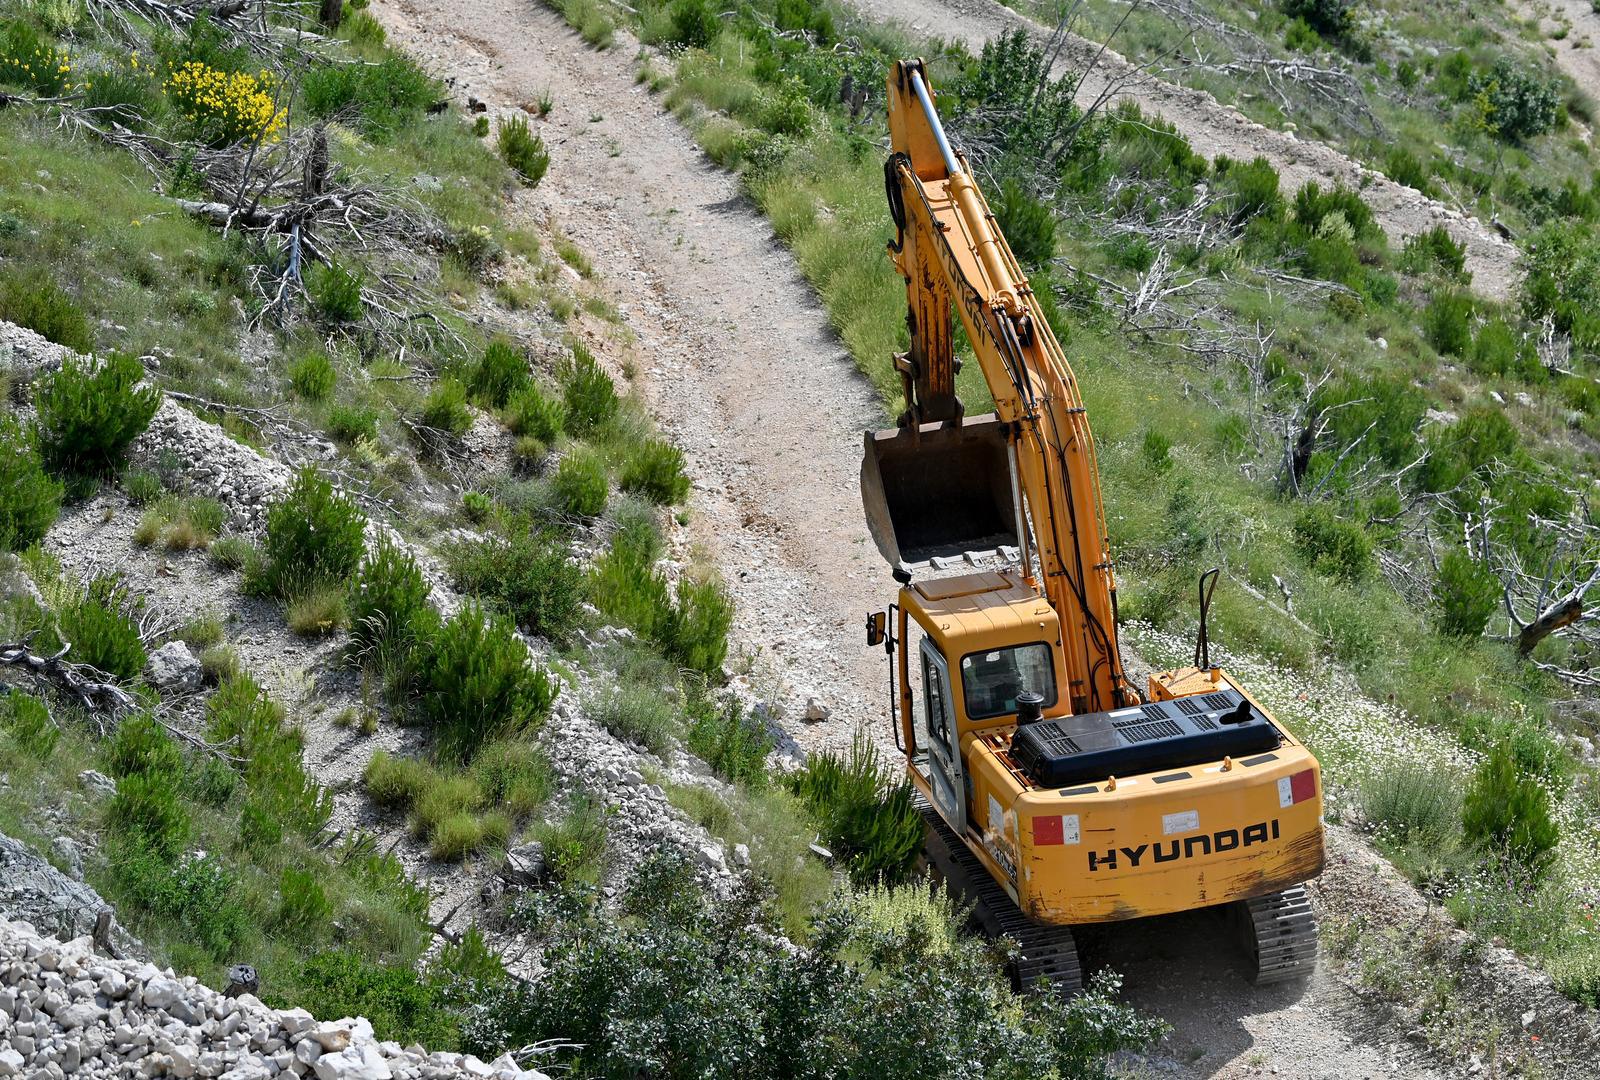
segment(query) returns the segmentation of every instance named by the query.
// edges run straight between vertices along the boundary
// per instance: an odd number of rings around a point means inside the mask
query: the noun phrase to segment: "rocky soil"
[[[358,1017],[321,1023],[302,1009],[272,1010],[247,991],[229,997],[149,963],[97,954],[91,938],[58,939],[38,933],[29,922],[0,920],[0,1077],[23,1076],[36,1080],[160,1077],[230,1080],[269,1080],[277,1076],[343,1080],[548,1080],[542,1072],[522,1069],[509,1054],[487,1064],[472,1055],[435,1052],[375,1040],[370,1023]]]
[[[1266,157],[1279,172],[1284,189],[1292,191],[1308,181],[1357,187],[1394,244],[1440,224],[1467,247],[1466,267],[1473,273],[1473,290],[1493,299],[1507,299],[1515,283],[1517,250],[1479,219],[1428,197],[1350,159],[1332,147],[1262,126],[1205,92],[1172,84],[1144,73],[1115,50],[1070,34],[1055,69],[1058,75],[1088,71],[1078,89],[1079,101],[1090,104],[1109,86],[1118,87],[1112,101],[1125,98],[1172,123],[1199,153],[1248,161],[1258,155]],[[850,5],[872,20],[900,22],[921,37],[934,36],[959,42],[976,52],[985,42],[1019,27],[1044,38],[1048,29],[994,0],[847,0]],[[1562,0],[1571,7],[1587,6],[1587,0]]]

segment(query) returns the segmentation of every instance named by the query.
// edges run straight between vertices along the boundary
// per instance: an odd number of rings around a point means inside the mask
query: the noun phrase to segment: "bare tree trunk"
[[[1524,657],[1528,656],[1544,638],[1578,621],[1583,616],[1583,593],[1575,592],[1553,604],[1539,615],[1534,621],[1522,628],[1517,638],[1518,654]]]
[[[321,0],[319,19],[322,24],[330,29],[336,29],[340,26],[342,19],[343,0]]]

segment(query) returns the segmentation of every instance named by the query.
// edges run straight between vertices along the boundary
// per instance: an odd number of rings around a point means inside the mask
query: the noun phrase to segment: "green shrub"
[[[1145,431],[1140,448],[1140,456],[1146,464],[1156,471],[1165,471],[1173,464],[1170,454],[1173,444],[1169,436],[1154,427]]]
[[[243,901],[237,877],[214,855],[178,857],[118,836],[111,844],[111,876],[135,931],[146,918],[159,919],[178,929],[182,940],[198,948],[209,960],[230,959],[253,932],[252,918]]]
[[[671,752],[679,727],[678,717],[671,702],[662,693],[660,687],[638,686],[613,687],[597,695],[590,703],[588,713],[617,738],[633,743],[664,759]]]
[[[1056,217],[1051,207],[1035,198],[1014,178],[1008,177],[1002,180],[993,211],[1001,230],[1018,262],[1026,269],[1031,270],[1047,266],[1055,256],[1056,242]]]
[[[161,394],[156,388],[140,385],[146,373],[139,359],[112,352],[100,365],[89,359],[68,358],[60,369],[42,379],[36,399],[41,454],[47,467],[58,474],[108,475],[121,466],[128,446],[145,430],[161,403]]]
[[[264,574],[264,557],[259,547],[242,537],[233,536],[216,540],[208,549],[208,555],[213,565],[220,569],[233,572],[244,571],[248,577],[261,578]]]
[[[689,480],[684,470],[685,460],[682,451],[664,439],[647,439],[629,449],[622,468],[619,485],[623,491],[639,494],[660,505],[673,505],[681,502],[688,496]]]
[[[517,436],[531,436],[545,446],[552,445],[564,430],[566,417],[563,400],[547,393],[535,384],[529,383],[514,395],[507,405],[508,423],[511,431]]]
[[[548,869],[555,882],[597,884],[604,867],[608,843],[608,825],[605,810],[580,796],[557,821],[538,823],[534,829],[535,838],[543,845]]]
[[[341,443],[354,444],[363,440],[373,440],[377,438],[379,418],[377,411],[368,407],[349,405],[336,405],[329,409],[326,428],[330,436]]]
[[[318,312],[329,321],[336,323],[354,323],[362,319],[364,304],[362,296],[363,278],[359,270],[351,270],[336,261],[324,266],[318,266],[308,275],[307,289]]]
[[[255,682],[243,674],[225,679],[207,702],[206,738],[214,744],[230,745],[235,764],[249,789],[251,801],[276,821],[310,839],[326,826],[332,811],[332,797],[305,772],[302,756],[301,735],[285,723],[282,711]]]
[[[166,495],[166,488],[159,474],[154,472],[141,470],[130,470],[122,477],[122,486],[129,503],[134,506],[142,506],[156,502]]]
[[[1304,20],[1319,32],[1333,36],[1340,36],[1354,27],[1356,5],[1354,0],[1280,0],[1280,8],[1286,16]]]
[[[520,527],[506,538],[458,544],[449,551],[449,559],[456,585],[462,591],[494,602],[509,612],[518,625],[537,635],[556,641],[565,641],[580,620],[584,575],[571,557],[565,539],[560,534]]]
[[[0,415],[0,551],[20,551],[43,539],[58,515],[64,487],[46,472],[41,461],[36,432],[9,415]]]
[[[818,822],[824,843],[849,866],[853,881],[863,884],[878,881],[897,882],[910,873],[923,847],[922,819],[913,804],[911,784],[895,777],[865,733],[857,732],[848,756],[827,752],[810,756],[805,767],[786,779],[792,791],[802,799]]]
[[[313,465],[300,469],[286,494],[269,509],[263,546],[265,558],[260,586],[271,595],[287,598],[304,592],[318,585],[346,581],[357,569],[365,552],[365,519],[355,503],[335,490]]]
[[[1460,293],[1440,292],[1435,294],[1423,315],[1424,336],[1441,354],[1465,357],[1472,343],[1471,325],[1474,305],[1470,296]]]
[[[107,809],[109,825],[120,834],[120,838],[170,859],[176,856],[186,843],[191,827],[189,816],[180,799],[175,774],[135,772],[120,777]]]
[[[700,683],[691,685],[688,706],[690,722],[686,741],[689,749],[707,763],[718,776],[729,782],[746,786],[759,786],[765,779],[767,757],[774,745],[773,737],[766,727],[730,694],[719,704]]]
[[[708,0],[673,0],[670,9],[670,32],[665,40],[665,44],[691,48],[706,48],[718,35],[721,28],[718,12]]]
[[[1360,787],[1359,800],[1363,817],[1389,841],[1397,844],[1416,843],[1439,845],[1454,840],[1460,825],[1462,801],[1459,778],[1452,772],[1438,767],[1409,761],[1390,764],[1366,779]]]
[[[1290,51],[1313,53],[1320,50],[1323,43],[1321,35],[1303,18],[1292,18],[1286,25],[1285,36],[1285,45]]]
[[[1559,829],[1550,816],[1549,794],[1537,780],[1519,770],[1509,746],[1502,742],[1482,761],[1465,796],[1462,814],[1462,825],[1468,840],[1495,856],[1506,858],[1522,869],[1537,876],[1547,869],[1559,838]]]
[[[1480,329],[1473,343],[1469,363],[1472,370],[1482,375],[1499,377],[1507,375],[1518,363],[1519,343],[1515,331],[1502,319],[1496,318],[1488,321]]]
[[[1233,216],[1236,221],[1247,221],[1259,217],[1275,220],[1283,215],[1284,202],[1277,171],[1265,157],[1258,156],[1248,163],[1235,162],[1223,157],[1218,158],[1215,165],[1219,187],[1232,198]]]
[[[1522,262],[1526,272],[1521,289],[1522,310],[1532,321],[1550,316],[1558,330],[1571,335],[1578,346],[1591,349],[1600,346],[1600,244],[1587,224],[1568,221],[1554,221],[1536,230],[1523,245]]]
[[[441,761],[468,762],[487,739],[536,726],[546,717],[560,687],[556,681],[530,661],[528,652],[509,620],[487,617],[476,605],[468,605],[437,632],[419,677],[419,715],[435,733],[435,752]]]
[[[13,687],[6,696],[0,698],[0,726],[23,753],[38,760],[46,760],[52,755],[59,740],[60,732],[53,721],[44,702]]]
[[[121,722],[113,735],[104,745],[103,754],[106,770],[111,777],[118,778],[138,774],[146,774],[169,777],[183,772],[183,757],[180,749],[159,723],[147,714],[137,714]]]
[[[345,587],[336,583],[325,583],[312,586],[296,593],[289,598],[286,607],[286,623],[292,632],[303,637],[323,637],[343,629],[348,623]]]
[[[323,937],[329,931],[334,908],[319,880],[317,871],[286,866],[280,873],[278,905],[272,917],[273,928],[286,939],[300,943],[315,941]]]
[[[568,360],[562,367],[560,378],[566,417],[566,428],[575,435],[583,436],[610,420],[616,413],[619,401],[611,378],[589,350],[580,343],[574,343]]]
[[[293,995],[267,997],[267,1004],[286,1008],[291,1004],[312,1009],[320,1016],[361,1016],[370,1020],[376,1038],[445,1048],[458,1044],[457,1014],[445,1005],[443,988],[428,980],[408,964],[386,965],[350,949],[319,953],[303,963],[292,977]]]
[[[604,461],[597,452],[588,447],[576,445],[562,459],[557,469],[553,484],[553,490],[563,511],[570,515],[589,518],[596,517],[604,510],[608,492],[607,472]]]
[[[132,680],[143,671],[147,658],[138,625],[129,614],[139,607],[115,577],[100,577],[91,581],[81,595],[57,611],[57,631],[63,642],[71,645],[71,658],[74,662],[87,664],[117,679]]]
[[[546,803],[554,792],[555,784],[553,769],[541,749],[535,744],[520,740],[502,740],[486,744],[479,751],[471,766],[471,774],[482,795],[485,804],[499,808],[516,818],[523,818],[535,812]]]
[[[693,580],[686,575],[678,581],[676,604],[666,611],[663,625],[657,628],[655,637],[670,657],[687,669],[712,677],[719,677],[727,652],[727,635],[733,619],[733,602],[720,581],[713,578]]]
[[[1489,106],[1487,122],[1497,135],[1510,141],[1521,141],[1544,133],[1556,126],[1561,102],[1557,83],[1543,80],[1535,71],[1525,67],[1509,54],[1501,54],[1489,72],[1474,72],[1468,79],[1468,94],[1485,96]]]
[[[349,609],[352,645],[359,650],[406,649],[426,635],[432,613],[429,603],[430,590],[414,558],[385,532],[367,554],[351,587]]]
[[[384,809],[405,812],[414,806],[433,780],[434,773],[427,764],[419,759],[392,755],[383,750],[378,750],[371,757],[364,772],[364,783],[369,798],[378,806]]]
[[[1469,276],[1465,270],[1466,243],[1455,241],[1445,226],[1439,225],[1411,237],[1405,243],[1400,262],[1401,269],[1413,274],[1422,274],[1432,271],[1442,273],[1447,279],[1465,281]]]
[[[1402,145],[1391,148],[1384,161],[1383,170],[1388,177],[1395,182],[1431,196],[1433,192],[1430,175],[1424,163],[1410,150]]]
[[[0,318],[32,330],[51,341],[80,353],[93,352],[95,342],[87,317],[66,292],[59,287],[43,268],[0,270]]]
[[[488,407],[504,408],[513,396],[530,383],[527,360],[511,342],[496,337],[487,347],[482,358],[473,370],[469,388],[474,396]]]
[[[59,48],[27,18],[14,18],[7,23],[0,38],[0,83],[8,83],[31,90],[43,96],[57,97],[70,89],[73,58],[68,50]],[[65,32],[69,26],[56,21],[56,32]],[[56,20],[40,19],[48,25]],[[64,5],[54,10],[66,10]]]
[[[1437,617],[1441,632],[1454,637],[1475,638],[1481,635],[1501,600],[1502,585],[1493,571],[1461,549],[1451,549],[1440,563],[1439,576],[1434,585],[1434,597],[1438,608]]]
[[[208,548],[227,523],[227,507],[217,499],[201,496],[168,496],[162,498],[147,510],[134,534],[135,542],[145,545],[161,540],[168,550],[183,551]]]
[[[525,116],[517,115],[501,121],[497,135],[497,146],[504,161],[516,173],[523,184],[529,187],[536,187],[545,175],[550,163],[549,153],[541,137],[533,134]]]
[[[186,797],[206,807],[220,809],[226,806],[239,787],[239,777],[228,765],[216,757],[202,755],[190,761],[181,789]]]
[[[1372,558],[1372,541],[1367,532],[1357,523],[1340,519],[1327,505],[1315,504],[1302,508],[1296,515],[1293,532],[1296,547],[1316,569],[1340,580],[1351,582],[1360,580],[1368,571]]]
[[[317,402],[326,400],[335,388],[337,377],[333,363],[325,353],[311,352],[302,357],[291,366],[289,372],[290,385],[294,392],[305,400]]]
[[[670,605],[670,590],[665,578],[655,570],[654,564],[660,553],[660,539],[647,524],[619,529],[612,537],[611,547],[595,562],[590,581],[590,597],[605,617],[652,637]]]
[[[368,134],[385,139],[440,98],[439,86],[406,57],[391,53],[376,64],[339,62],[312,65],[302,75],[300,88],[305,108],[316,118],[355,117]]]
[[[446,377],[439,380],[424,402],[420,421],[424,426],[456,436],[464,434],[472,425],[472,413],[467,403],[467,393],[465,385],[455,378]]]

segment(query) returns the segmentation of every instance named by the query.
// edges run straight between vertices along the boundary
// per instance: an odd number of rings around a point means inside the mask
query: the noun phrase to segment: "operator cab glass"
[[[1001,648],[967,655],[961,660],[961,679],[968,719],[980,720],[1017,712],[1017,696],[1025,690],[1041,694],[1045,710],[1056,704],[1057,692],[1051,651],[1048,643],[1039,643]]]

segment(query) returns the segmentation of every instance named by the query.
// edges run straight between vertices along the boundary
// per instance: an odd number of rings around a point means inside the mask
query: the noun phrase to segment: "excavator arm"
[[[1025,578],[1047,599],[1060,621],[1068,691],[1061,704],[1076,713],[1116,708],[1140,699],[1125,677],[1116,636],[1115,580],[1109,553],[1093,440],[1075,375],[967,166],[946,140],[921,61],[897,62],[889,77],[889,112],[892,153],[885,167],[886,188],[897,233],[889,253],[906,283],[911,348],[895,360],[907,395],[898,435],[869,437],[869,461],[863,477],[869,515],[886,555],[899,556],[899,546],[885,546],[883,536],[900,528],[893,496],[877,498],[878,489],[905,490],[905,482],[890,472],[921,463],[915,499],[899,499],[902,519],[910,502],[936,503],[939,478],[970,491],[969,458],[995,458],[992,446],[1003,439],[1007,475],[993,476],[996,506],[1010,505]],[[993,421],[968,421],[954,388],[959,362],[952,350],[952,309],[961,322],[996,406]],[[918,538],[928,550],[948,550],[964,538],[931,536],[922,520]],[[961,532],[962,515],[943,515],[954,532]]]

